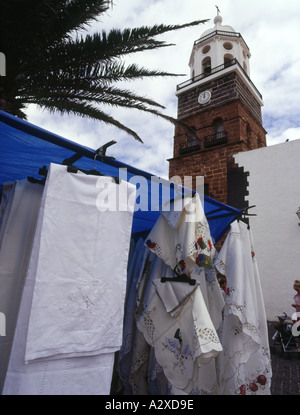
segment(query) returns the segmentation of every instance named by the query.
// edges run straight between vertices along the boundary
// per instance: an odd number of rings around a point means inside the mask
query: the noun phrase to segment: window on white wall
[[[206,54],[210,51],[211,47],[210,45],[207,45],[203,47],[202,50],[202,54]]]
[[[233,47],[232,43],[228,42],[225,42],[223,45],[223,47],[227,50],[232,50],[233,48]]]

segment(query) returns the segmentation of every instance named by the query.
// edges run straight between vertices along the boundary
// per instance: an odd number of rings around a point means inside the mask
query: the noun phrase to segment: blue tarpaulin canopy
[[[7,182],[29,178],[41,180],[40,169],[44,167],[48,168],[50,163],[65,164],[71,164],[79,169],[88,170],[96,170],[102,174],[127,180],[137,185],[137,197],[136,210],[134,214],[132,233],[136,234],[150,232],[159,215],[161,207],[167,202],[178,196],[178,188],[168,181],[107,156],[99,151],[89,148],[50,132],[0,110],[0,185]],[[208,220],[212,237],[217,242],[221,239],[231,222],[242,215],[241,211],[206,196],[202,196],[206,216]],[[180,189],[185,192],[184,188]]]

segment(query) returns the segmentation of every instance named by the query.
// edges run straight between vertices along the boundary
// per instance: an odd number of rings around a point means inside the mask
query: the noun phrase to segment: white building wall
[[[299,221],[296,212],[300,205],[300,139],[237,154],[235,159],[239,166],[244,167],[244,171],[250,173],[248,178],[249,206],[256,205],[256,207],[249,210],[249,213],[256,213],[257,216],[250,217],[250,223],[253,235],[267,317],[268,320],[276,320],[276,316],[285,312],[291,316],[296,310],[291,306],[295,292],[292,287],[295,279],[300,279],[300,230]]]

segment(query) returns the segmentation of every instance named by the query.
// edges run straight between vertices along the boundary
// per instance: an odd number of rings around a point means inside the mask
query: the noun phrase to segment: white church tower
[[[248,76],[250,76],[249,60],[251,55],[248,47],[241,34],[235,31],[234,28],[228,25],[222,25],[223,20],[219,13],[219,9],[217,8],[218,12],[217,15],[214,19],[214,27],[204,31],[200,38],[194,42],[194,44],[189,62],[191,79],[203,75],[208,75],[212,74],[212,71],[217,72],[236,62],[240,65]]]
[[[190,78],[177,86],[176,95],[178,99],[177,119],[189,127],[189,131],[182,129],[181,124],[175,125],[173,156],[169,161],[169,176],[173,177],[177,175],[181,177],[192,176],[194,181],[197,176],[205,176],[206,194],[226,204],[243,209],[246,205],[245,197],[247,190],[245,186],[247,178],[235,168],[233,158],[234,154],[255,149],[266,146],[266,132],[263,126],[261,109],[263,105],[262,96],[250,78],[250,50],[241,34],[235,31],[232,26],[222,24],[223,20],[217,7],[218,11],[210,28],[204,31],[199,38],[192,43],[192,51],[188,64],[190,68]]]

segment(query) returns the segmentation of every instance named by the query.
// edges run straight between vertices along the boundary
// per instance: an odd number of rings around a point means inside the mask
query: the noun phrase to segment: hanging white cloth
[[[2,390],[9,360],[23,289],[33,242],[43,189],[42,185],[30,183],[26,180],[17,181],[12,184],[4,184],[2,191],[2,195],[0,211],[1,220],[0,241],[0,312],[5,315],[6,329],[5,336],[0,335],[0,391]]]
[[[123,331],[123,339],[122,346],[118,354],[117,368],[123,387],[123,394],[133,394],[128,379],[129,379],[133,344],[136,331],[135,318],[136,308],[137,282],[144,268],[147,257],[149,257],[149,252],[147,252],[143,242],[144,242],[142,238],[140,238],[133,249],[132,257],[130,262],[128,271],[127,292]]]
[[[231,226],[225,241],[215,261],[215,265],[219,272],[227,277],[227,295],[225,295],[224,320],[222,330],[221,339],[224,352],[218,356],[220,387],[220,394],[270,394],[271,370],[270,358],[267,329],[267,324],[263,299],[251,231],[248,228],[246,224],[240,221],[235,221]]]
[[[172,211],[162,213],[146,240],[146,244],[150,250],[156,254],[159,259],[156,263],[153,272],[151,290],[147,297],[145,308],[137,322],[138,329],[143,333],[146,340],[155,350],[155,358],[162,369],[170,385],[171,393],[213,393],[216,389],[217,382],[213,359],[222,349],[216,330],[222,319],[221,314],[224,301],[214,273],[212,258],[214,248],[212,244],[209,229],[200,200],[197,193],[184,207],[180,213]],[[170,281],[162,282],[161,277],[173,278],[175,269],[179,275],[185,274],[189,280],[195,280],[195,286],[187,283]],[[203,365],[210,365],[204,376],[200,374]]]
[[[124,182],[119,186],[106,177],[89,176],[79,173],[75,174],[67,172],[66,167],[51,164],[45,187],[27,276],[8,370],[4,387],[4,394],[82,394],[109,394],[111,383],[114,359],[114,351],[119,349],[122,341],[122,330],[128,254],[135,197],[135,187]],[[117,212],[114,208],[116,197],[119,203]],[[114,255],[118,260],[114,262]]]
[[[3,237],[3,232],[5,232],[5,229],[6,225],[9,215],[14,195],[15,188],[17,181],[13,182],[15,183],[3,183],[1,191],[0,217],[0,248],[2,243]]]
[[[114,352],[121,347],[128,257],[135,198],[135,186],[125,182],[118,184],[108,177],[68,173],[67,167],[51,164],[44,193],[44,207],[42,215],[35,284],[29,325],[25,358],[26,362],[47,357],[53,358],[88,355]],[[120,204],[119,209],[115,202],[118,195]]]

